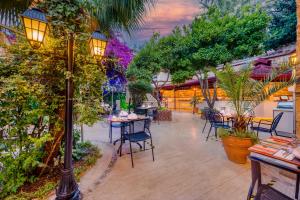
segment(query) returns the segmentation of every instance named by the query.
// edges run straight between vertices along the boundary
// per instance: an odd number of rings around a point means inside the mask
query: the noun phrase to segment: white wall
[[[254,109],[255,115],[255,116],[260,117],[265,117],[272,118],[273,116],[273,109],[277,107],[277,102],[271,101],[265,101],[259,105]],[[217,110],[221,110],[222,107],[225,107],[225,112],[227,113],[231,113],[233,112],[233,108],[230,102],[228,101],[216,101],[215,106],[215,107]],[[206,102],[204,102],[200,104],[199,105],[200,110],[202,108],[207,107],[207,103]]]
[[[277,107],[277,102],[271,101],[264,101],[264,102],[257,106],[254,111],[255,111],[255,115],[260,117],[264,117],[273,118],[273,109]]]

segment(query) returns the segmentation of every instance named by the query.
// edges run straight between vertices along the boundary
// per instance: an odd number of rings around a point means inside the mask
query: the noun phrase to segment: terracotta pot
[[[158,111],[158,117],[159,121],[172,121],[172,111],[170,110],[160,110],[162,111]]]
[[[193,114],[197,114],[199,110],[197,107],[194,107],[193,110]]]
[[[232,136],[230,136],[222,138],[223,145],[228,158],[230,160],[236,163],[241,164],[245,164],[247,161],[247,157],[250,153],[248,149],[252,146],[253,146],[253,142],[252,139],[248,138],[240,138]]]

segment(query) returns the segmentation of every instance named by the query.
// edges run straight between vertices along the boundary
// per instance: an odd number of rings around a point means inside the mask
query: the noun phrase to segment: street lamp
[[[107,44],[107,40],[106,36],[98,31],[95,31],[92,35],[90,39],[89,44],[92,57],[93,56],[97,59],[102,59],[104,57],[105,51]]]
[[[72,160],[73,138],[73,105],[74,87],[72,75],[73,71],[74,63],[74,41],[75,34],[71,32],[68,33],[67,48],[67,65],[66,67],[69,74],[72,74],[66,80],[65,122],[64,135],[65,144],[64,161],[64,166],[62,170],[61,179],[58,187],[56,193],[56,200],[78,200],[81,198],[79,188],[74,176]],[[32,48],[39,48],[43,42],[48,26],[48,22],[44,13],[37,9],[28,9],[21,15],[22,19],[25,29],[25,34]],[[92,55],[99,58],[103,58],[105,52],[107,41],[105,36],[98,32],[94,32],[91,37],[90,46],[92,43],[93,47]]]
[[[48,28],[48,22],[45,15],[41,10],[34,8],[30,9],[27,9],[21,16],[25,30],[25,33],[26,37],[30,44],[33,48],[39,48],[44,41],[45,36]]]

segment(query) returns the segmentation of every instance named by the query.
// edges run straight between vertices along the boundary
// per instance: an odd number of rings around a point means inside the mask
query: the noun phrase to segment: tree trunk
[[[43,159],[43,162],[45,165],[41,171],[40,174],[41,175],[43,174],[48,166],[53,166],[54,164],[54,160],[59,154],[61,143],[62,140],[64,135],[63,121],[64,117],[64,109],[59,109],[58,113],[60,113],[54,117],[50,120],[49,127],[49,132],[50,132],[53,139],[50,141],[46,142],[45,147],[45,155]]]
[[[158,108],[161,108],[160,94],[160,88],[156,88],[155,91],[154,98],[156,99],[158,106]]]
[[[233,127],[234,130],[238,132],[245,132],[247,129],[247,123],[246,119],[242,116],[236,116],[234,120]]]
[[[169,80],[170,73],[169,70],[167,73],[167,77],[165,81],[162,81],[162,85],[161,83],[160,85],[161,81],[156,81],[152,80],[152,84],[153,84],[155,89],[154,90],[154,95],[153,95],[156,100],[158,104],[158,108],[161,108],[161,104],[160,93],[161,88],[163,88]]]
[[[206,78],[199,77],[202,75],[196,75],[198,79],[200,86],[201,91],[204,98],[207,103],[208,107],[213,110],[215,102],[217,98],[217,85],[215,82],[214,87],[213,93],[212,97],[209,90],[209,86],[208,79]]]
[[[296,76],[299,80],[300,76],[300,0],[296,0],[297,9],[296,14],[297,12],[297,35],[296,52],[297,56],[296,69]],[[298,83],[296,84],[295,93],[295,118],[296,116],[295,124],[296,122],[295,130],[298,137],[300,137],[300,83]]]

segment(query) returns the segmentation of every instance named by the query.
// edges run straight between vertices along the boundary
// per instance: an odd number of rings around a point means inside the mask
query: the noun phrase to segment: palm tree
[[[109,30],[109,31],[117,29],[123,29],[130,33],[130,31],[138,28],[143,21],[143,17],[148,7],[154,4],[154,0],[79,0],[88,11],[92,18],[96,20],[97,24],[101,30]]]
[[[235,130],[240,131],[246,130],[246,119],[247,115],[253,111],[255,107],[275,93],[282,89],[295,84],[296,80],[295,74],[293,70],[292,76],[288,81],[284,78],[276,82],[272,82],[276,79],[282,74],[287,72],[289,66],[282,67],[279,69],[273,70],[265,79],[261,81],[255,80],[251,78],[252,70],[250,67],[240,71],[237,73],[231,66],[227,66],[221,71],[215,71],[218,81],[218,86],[225,92],[231,103],[235,111],[235,122],[234,126]]]
[[[129,32],[134,29],[138,28],[142,21],[144,15],[148,7],[154,4],[154,0],[77,0],[77,2],[82,4],[83,7],[87,9],[89,14],[96,23],[98,27],[105,31],[109,31],[117,29],[123,29]],[[19,17],[18,15],[25,11],[28,7],[38,3],[39,0],[1,0],[0,9],[0,24],[9,26],[10,25],[17,25],[19,22]]]

